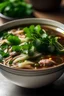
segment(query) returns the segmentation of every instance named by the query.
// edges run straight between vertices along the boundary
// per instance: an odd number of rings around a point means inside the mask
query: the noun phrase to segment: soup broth
[[[0,64],[2,64],[8,67],[9,67],[17,69],[42,69],[42,71],[45,67],[47,70],[47,68],[56,66],[63,63],[64,61],[64,37],[63,30],[61,30],[61,32],[56,29],[59,29],[53,26],[45,25],[28,25],[30,26],[22,27],[14,28],[6,31],[5,33],[4,30],[0,39]]]

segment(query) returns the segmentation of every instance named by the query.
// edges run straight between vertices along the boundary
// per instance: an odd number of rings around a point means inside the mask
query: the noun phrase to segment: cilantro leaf
[[[22,42],[21,41],[18,36],[10,35],[9,35],[7,39],[12,45],[18,45]]]

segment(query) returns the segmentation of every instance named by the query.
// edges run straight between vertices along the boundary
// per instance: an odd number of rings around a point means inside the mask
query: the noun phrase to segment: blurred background
[[[30,18],[45,18],[54,20],[58,21],[62,23],[64,23],[64,0],[0,0],[0,25],[8,21],[17,19]]]

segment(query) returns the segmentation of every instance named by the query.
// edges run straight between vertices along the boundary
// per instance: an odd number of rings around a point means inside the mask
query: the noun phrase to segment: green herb
[[[28,49],[28,54],[29,56],[33,56],[35,51],[35,47],[34,46],[30,46],[32,47]]]
[[[64,48],[63,45],[61,45],[58,41],[58,37],[56,36],[48,35],[46,31],[43,29],[42,29],[40,25],[34,26],[35,25],[30,25],[32,26],[26,27],[25,26],[24,31],[27,38],[29,38],[30,42],[31,42],[30,45],[33,46],[35,47],[37,51],[43,53],[41,52],[48,53],[55,53],[56,51],[56,54],[59,53],[57,54],[62,53],[64,52]],[[32,45],[31,44],[32,42]]]
[[[4,52],[1,48],[0,51],[0,55],[4,58],[8,57],[9,55],[9,53],[8,52]]]
[[[17,52],[21,52],[22,51],[21,46],[15,45],[17,46],[12,46],[12,50]]]
[[[18,45],[22,42],[21,41],[18,37],[19,36],[9,35],[7,39],[12,45]]]
[[[30,32],[29,28],[27,27],[26,27],[23,29],[25,34],[26,34],[26,38],[27,36],[30,40],[32,36],[32,34]]]
[[[41,31],[43,34],[42,29],[40,25],[35,26],[33,25],[32,24],[29,28],[27,27],[24,28],[24,33],[25,31],[26,37],[30,38],[28,39],[33,39],[40,38],[42,34],[41,35]]]
[[[3,39],[6,39],[9,35],[13,35],[11,34],[6,33],[8,32],[3,32]]]
[[[5,0],[5,2],[2,2],[0,5],[0,12],[5,15],[13,18],[22,18],[29,17],[32,13],[33,12],[32,5],[31,4],[27,4],[24,0]]]
[[[6,43],[5,43],[1,45],[1,49],[5,50],[6,49],[8,48],[8,44]]]
[[[39,35],[42,30],[40,25],[38,25],[35,27],[35,30]]]

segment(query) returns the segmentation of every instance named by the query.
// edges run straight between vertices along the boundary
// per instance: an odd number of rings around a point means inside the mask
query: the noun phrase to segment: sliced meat
[[[49,67],[54,66],[52,65],[56,65],[56,62],[51,59],[43,59],[39,61],[40,66]]]

